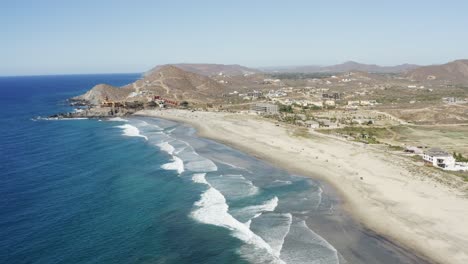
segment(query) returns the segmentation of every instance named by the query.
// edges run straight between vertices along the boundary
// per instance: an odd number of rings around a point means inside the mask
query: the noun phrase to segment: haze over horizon
[[[226,3],[218,1],[201,1],[187,3],[183,1],[141,1],[131,4],[126,1],[101,1],[97,3],[88,0],[79,2],[51,1],[17,1],[0,4],[0,25],[2,36],[0,76],[11,75],[68,74],[93,73],[142,72],[158,64],[177,63],[205,63],[238,64],[253,67],[304,65],[329,65],[350,61],[387,66],[407,63],[424,65],[445,63],[452,60],[468,58],[468,35],[464,34],[468,21],[465,12],[468,8],[468,3],[464,1],[393,1],[389,3],[376,3],[372,1],[361,1],[358,5],[344,1],[290,1],[286,4],[278,1],[239,1]]]

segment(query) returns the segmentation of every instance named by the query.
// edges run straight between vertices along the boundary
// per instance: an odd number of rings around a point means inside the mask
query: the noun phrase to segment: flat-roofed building
[[[424,152],[422,156],[425,162],[431,163],[434,167],[438,167],[444,169],[451,170],[454,166],[455,168],[455,159],[452,155],[445,151],[439,148],[432,148]]]
[[[267,114],[271,115],[278,114],[278,105],[265,103],[257,103],[251,105],[251,110],[256,112],[260,114]]]

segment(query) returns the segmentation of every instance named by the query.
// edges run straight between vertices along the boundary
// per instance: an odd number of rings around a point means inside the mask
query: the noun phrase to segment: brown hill
[[[135,81],[135,82],[120,88],[104,84],[97,85],[86,93],[80,96],[74,98],[88,101],[92,104],[97,105],[101,103],[106,97],[110,100],[117,101],[126,101],[130,102],[137,101],[141,101],[145,102],[151,97],[156,96],[160,96],[167,99],[174,99],[180,101],[186,100],[194,102],[204,102],[213,101],[222,97],[222,94],[226,92],[226,87],[214,80],[206,76],[186,71],[171,65],[167,65],[158,68],[158,69],[148,74],[142,79]]]
[[[266,71],[288,72],[305,73],[315,73],[328,72],[332,73],[347,72],[357,71],[361,72],[380,73],[399,73],[403,72],[420,67],[420,66],[412,64],[405,64],[393,66],[381,66],[373,64],[364,64],[352,61],[348,61],[343,63],[329,66],[325,66],[311,65],[301,66],[281,67],[275,70],[275,68],[270,68]]]
[[[181,64],[176,64],[160,65],[155,67],[146,73],[145,72],[145,76],[149,75],[153,72],[157,71],[161,68],[167,66],[174,66],[185,71],[186,71],[206,76],[223,75],[229,76],[233,76],[248,75],[260,72],[259,70],[254,69],[239,65],[210,64],[197,64],[179,63]]]
[[[341,72],[356,71],[376,73],[397,73],[402,72],[419,67],[419,66],[411,64],[405,64],[393,66],[381,66],[373,64],[364,64],[352,61],[349,61],[344,63],[325,67],[322,68],[322,71],[335,72]]]
[[[407,72],[406,76],[411,79],[421,81],[425,81],[430,80],[450,82],[456,84],[468,84],[468,60],[458,60],[441,65],[436,65],[421,67],[417,69]]]
[[[126,88],[121,88],[105,84],[98,84],[84,94],[73,98],[79,100],[85,100],[92,104],[96,105],[100,104],[100,102],[106,98],[113,101],[121,101],[125,99],[132,91],[132,89]]]
[[[209,97],[220,97],[226,88],[223,85],[206,76],[186,71],[172,65],[167,65],[161,67],[147,75],[145,78],[136,82],[131,86],[139,87],[140,91],[145,91],[152,92],[165,97],[169,97],[178,100],[191,100],[200,101]]]

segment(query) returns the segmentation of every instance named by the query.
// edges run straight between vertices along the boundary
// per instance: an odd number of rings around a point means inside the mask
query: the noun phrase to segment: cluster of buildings
[[[285,91],[281,90],[270,90],[266,95],[267,98],[275,98],[284,97],[288,95]]]

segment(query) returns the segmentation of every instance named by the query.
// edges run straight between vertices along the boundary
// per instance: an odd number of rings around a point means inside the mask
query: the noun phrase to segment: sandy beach
[[[346,203],[346,208],[356,220],[373,230],[394,240],[439,263],[468,264],[468,202],[465,182],[453,180],[445,182],[443,178],[434,171],[416,165],[407,159],[378,148],[323,135],[312,131],[306,136],[295,133],[296,128],[282,124],[278,125],[271,121],[254,115],[207,112],[194,112],[179,110],[146,110],[136,113],[140,115],[151,116],[187,123],[195,127],[200,136],[215,140],[231,146],[299,174],[323,180],[335,187]]]

